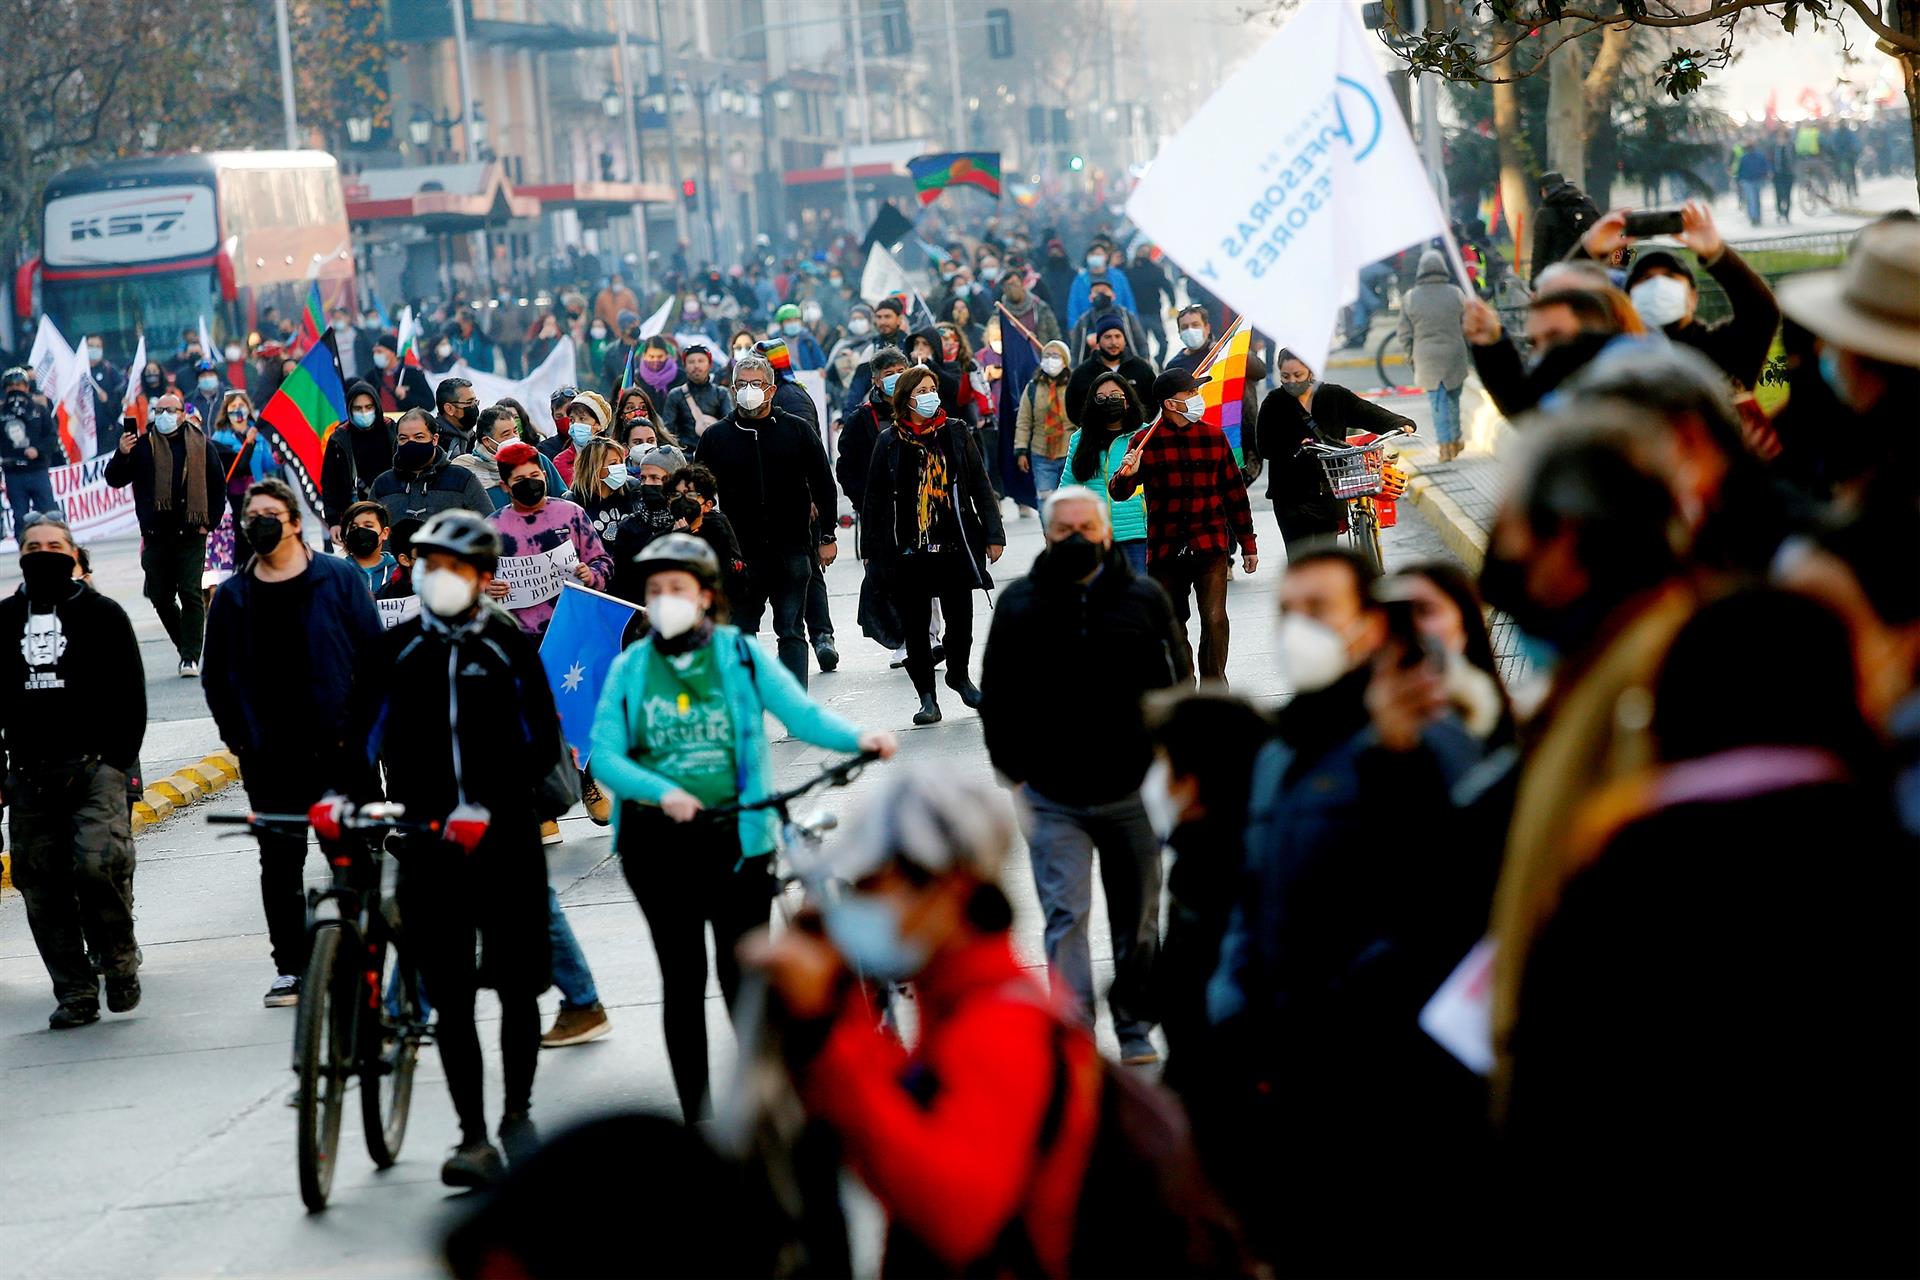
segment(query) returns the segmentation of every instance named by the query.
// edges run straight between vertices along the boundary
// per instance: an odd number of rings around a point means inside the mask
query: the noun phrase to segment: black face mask
[[[513,500],[520,505],[530,507],[539,504],[546,496],[546,484],[543,477],[527,477],[513,482],[509,487]]]
[[[691,525],[703,515],[703,507],[698,499],[684,495],[673,497],[669,504],[669,511],[674,521],[683,521]]]
[[[435,447],[432,442],[418,441],[409,441],[398,444],[394,456],[394,465],[397,470],[416,471],[423,469],[434,459]]]
[[[74,557],[62,552],[48,550],[24,553],[20,558],[19,564],[26,594],[30,603],[37,605],[52,605],[70,597],[76,585],[73,575],[77,563]]]
[[[657,508],[663,505],[665,501],[665,495],[664,486],[660,484],[641,484],[638,490],[642,500],[648,507]]]
[[[1111,424],[1117,422],[1125,415],[1126,405],[1124,399],[1110,399],[1095,397],[1089,410],[1089,417],[1095,424]]]
[[[342,535],[343,545],[350,555],[361,558],[372,555],[379,546],[379,531],[362,526],[348,528]]]
[[[1088,539],[1083,534],[1075,533],[1063,539],[1050,543],[1045,554],[1045,565],[1048,575],[1062,581],[1078,582],[1094,572],[1105,555],[1107,548]]]
[[[284,525],[279,516],[263,514],[246,517],[243,526],[243,536],[256,555],[265,556],[271,553],[280,543],[284,535]]]

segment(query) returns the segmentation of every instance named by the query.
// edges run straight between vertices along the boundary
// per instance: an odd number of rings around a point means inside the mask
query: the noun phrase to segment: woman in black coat
[[[1306,364],[1290,351],[1282,350],[1278,363],[1282,394],[1269,395],[1261,405],[1256,428],[1259,455],[1268,461],[1269,493],[1289,555],[1316,537],[1336,535],[1345,526],[1346,502],[1331,495],[1318,459],[1300,448],[1308,440],[1345,448],[1348,434],[1410,432],[1417,428],[1412,420],[1365,399],[1344,387],[1318,381]]]
[[[948,683],[969,707],[978,707],[981,694],[969,676],[973,589],[992,589],[988,568],[1004,551],[1005,535],[997,503],[971,433],[943,410],[939,382],[931,368],[916,365],[901,373],[893,397],[893,424],[881,432],[872,454],[862,515],[861,555],[880,572],[880,581],[897,612],[907,648],[906,667],[921,701],[913,723],[930,725],[942,719],[934,688],[930,630],[932,603],[938,598],[943,610]]]

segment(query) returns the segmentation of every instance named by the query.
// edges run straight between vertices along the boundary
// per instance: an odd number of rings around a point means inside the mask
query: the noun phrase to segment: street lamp
[[[601,102],[604,114],[609,118],[618,118],[622,112],[622,99],[617,89],[610,85]]]
[[[781,88],[774,91],[773,100],[776,110],[785,113],[793,108],[795,101],[795,96],[792,90],[785,88]]]
[[[407,125],[410,138],[415,147],[424,148],[430,144],[434,125],[433,119],[423,109],[416,107]]]
[[[356,114],[348,117],[345,123],[349,141],[355,145],[365,145],[370,142],[373,128],[373,120],[365,114]]]
[[[479,103],[473,103],[469,126],[474,147],[478,149],[486,144],[488,133],[487,122]]]

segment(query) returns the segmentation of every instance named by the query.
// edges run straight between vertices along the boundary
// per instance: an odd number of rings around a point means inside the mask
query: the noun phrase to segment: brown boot
[[[590,1008],[582,1009],[561,1008],[554,1024],[541,1038],[541,1048],[557,1048],[581,1044],[607,1036],[611,1028],[610,1018],[601,1005],[597,1003]]]

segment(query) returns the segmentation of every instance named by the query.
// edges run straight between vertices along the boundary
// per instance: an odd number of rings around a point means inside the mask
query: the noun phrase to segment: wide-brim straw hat
[[[1794,277],[1779,284],[1776,296],[1785,315],[1831,345],[1892,364],[1920,368],[1920,221],[1890,221],[1869,225],[1860,232],[1849,258],[1839,269]]]

